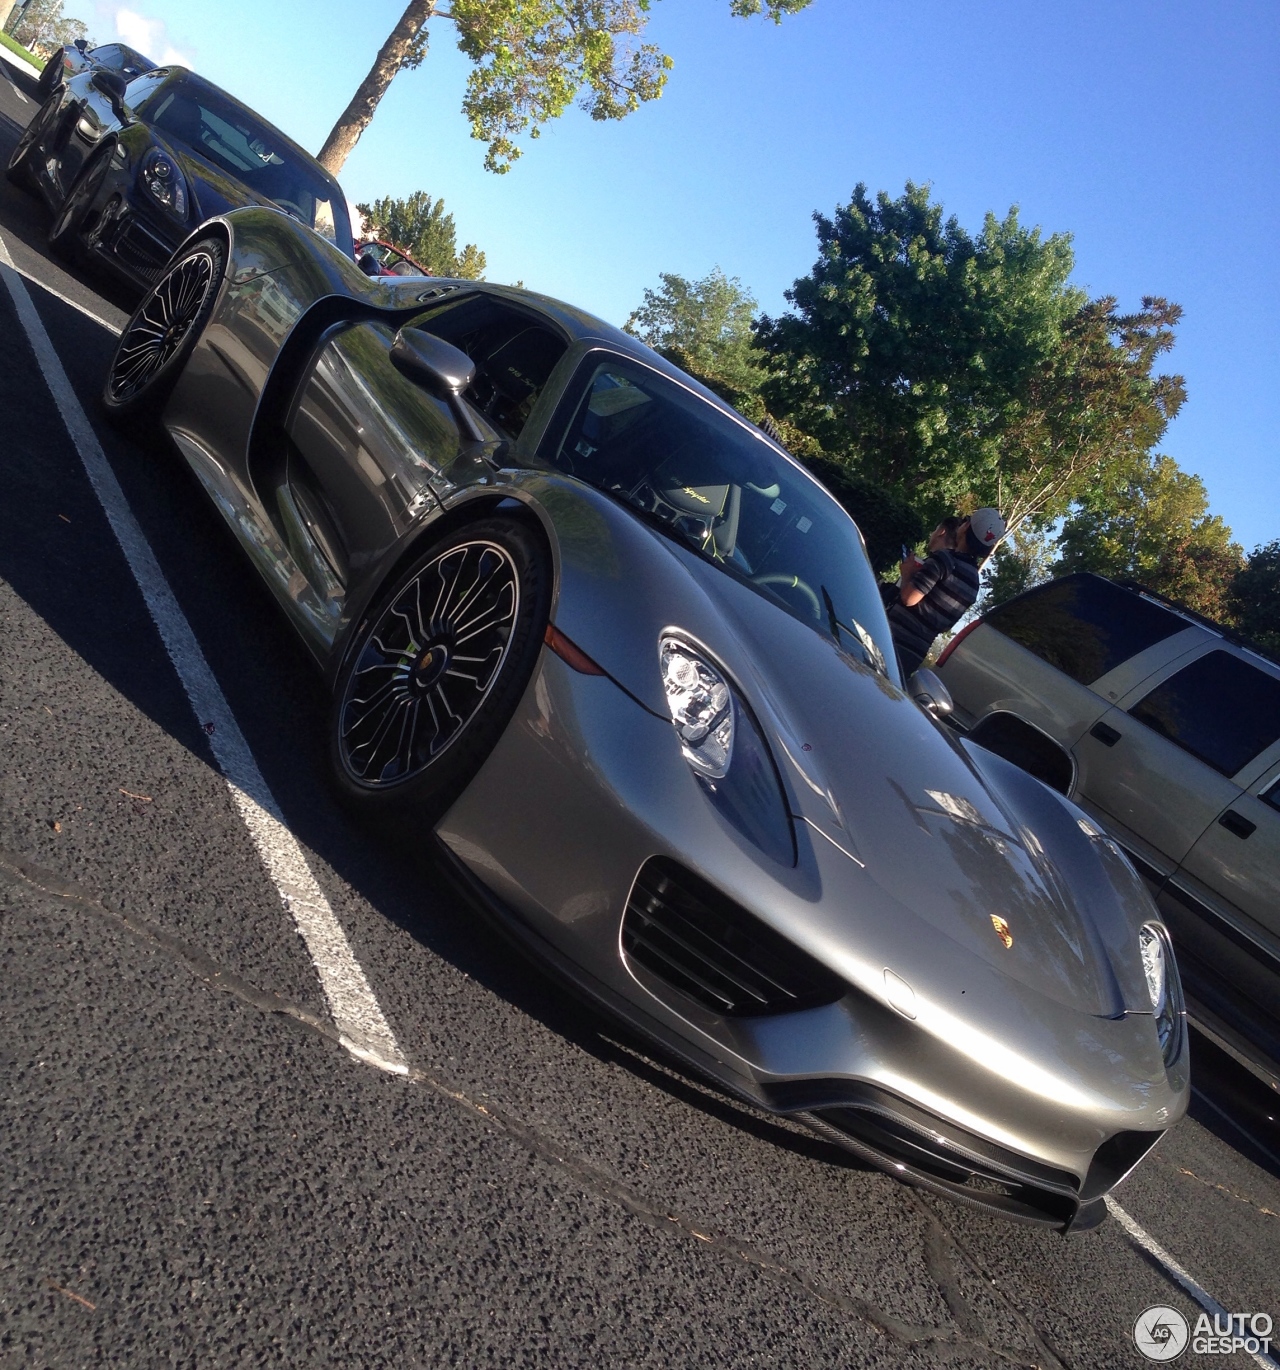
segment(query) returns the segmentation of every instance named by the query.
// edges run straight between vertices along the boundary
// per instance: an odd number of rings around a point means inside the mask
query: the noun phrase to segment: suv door
[[[1242,799],[1241,780],[1251,779],[1248,767],[1280,737],[1280,673],[1271,675],[1219,640],[1212,640],[1188,662],[1184,657],[1153,686],[1146,681],[1112,708],[1076,743],[1077,797],[1130,837],[1131,849],[1162,877],[1171,874],[1215,820]]]

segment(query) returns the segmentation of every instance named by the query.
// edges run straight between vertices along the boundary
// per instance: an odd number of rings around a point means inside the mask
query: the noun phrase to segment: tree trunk
[[[381,99],[409,53],[416,38],[435,11],[437,0],[410,0],[405,11],[379,52],[371,69],[331,131],[318,155],[318,160],[332,175],[339,175],[347,158],[371,120]]]

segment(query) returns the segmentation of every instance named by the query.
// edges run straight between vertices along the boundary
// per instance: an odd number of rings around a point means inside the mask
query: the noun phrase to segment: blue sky
[[[459,109],[467,68],[446,22],[436,21],[425,65],[398,77],[340,178],[352,201],[423,190],[444,198],[464,240],[487,252],[489,279],[522,282],[622,322],[663,270],[698,278],[717,265],[743,281],[767,313],[784,309],[783,291],[816,257],[811,213],[847,200],[857,181],[898,194],[906,181],[929,182],[947,210],[976,232],[986,210],[1020,205],[1023,222],[1074,235],[1077,285],[1133,308],[1145,293],[1171,297],[1187,310],[1169,366],[1187,376],[1189,401],[1163,445],[1182,467],[1204,478],[1212,504],[1247,550],[1280,535],[1280,258],[1274,249],[1280,215],[1280,6],[1272,0],[1130,0],[1066,5],[988,0],[821,0],[781,25],[730,19],[727,0],[655,0],[648,36],[676,59],[666,95],[620,124],[596,124],[576,110],[548,129],[506,177],[483,172],[483,146],[470,139]],[[221,0],[217,5],[180,0],[66,0],[100,42],[148,23],[151,56],[186,60],[316,150],[403,8],[403,0]]]

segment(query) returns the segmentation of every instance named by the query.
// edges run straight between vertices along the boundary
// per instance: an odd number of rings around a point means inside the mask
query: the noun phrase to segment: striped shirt
[[[904,677],[908,677],[920,666],[938,634],[948,631],[976,601],[979,590],[979,572],[976,559],[968,554],[944,549],[931,553],[912,575],[909,586],[922,592],[924,597],[914,605],[906,606],[897,598],[888,606],[888,619]]]

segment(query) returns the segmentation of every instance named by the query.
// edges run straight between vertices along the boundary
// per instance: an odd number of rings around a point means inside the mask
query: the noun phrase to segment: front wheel
[[[77,178],[53,221],[48,233],[48,243],[53,252],[67,261],[76,262],[85,251],[84,232],[95,224],[94,202],[110,169],[112,149],[107,147],[98,152]]]
[[[60,94],[50,97],[32,117],[11,153],[6,168],[6,174],[9,180],[23,189],[38,194],[39,188],[35,168],[38,157],[38,143],[60,102]]]
[[[102,395],[102,405],[108,420],[122,427],[135,427],[155,418],[172,389],[189,354],[213,310],[225,267],[226,253],[221,237],[211,236],[198,241],[174,263],[144,297],[123,332],[110,367]]]
[[[517,519],[495,517],[473,523],[443,539],[394,579],[354,632],[337,679],[329,729],[331,762],[341,796],[362,810],[435,821],[472,779],[504,731],[532,674],[549,618],[551,587],[549,559],[537,530]]]

